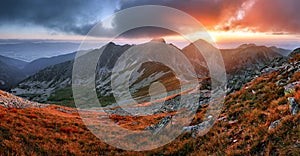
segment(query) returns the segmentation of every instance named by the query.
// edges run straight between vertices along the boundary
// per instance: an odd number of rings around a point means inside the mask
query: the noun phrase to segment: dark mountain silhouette
[[[34,74],[39,71],[49,66],[54,65],[68,61],[73,60],[75,57],[76,53],[75,52],[73,53],[67,54],[53,57],[49,58],[43,58],[35,60],[29,63],[23,68],[23,72],[27,74],[26,75],[30,76],[30,75]]]
[[[20,60],[7,57],[3,56],[0,55],[0,61],[10,66],[17,67],[15,68],[21,69],[25,67],[28,63],[28,62]]]
[[[15,66],[9,65],[0,60],[0,89],[3,90],[8,90],[16,86],[25,76],[23,72]]]

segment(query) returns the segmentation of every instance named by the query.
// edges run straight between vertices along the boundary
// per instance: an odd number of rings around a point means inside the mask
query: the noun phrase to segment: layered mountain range
[[[107,131],[121,136],[116,140],[131,139],[133,135],[120,134],[119,130],[114,128],[115,125],[106,124],[108,120],[116,124],[129,130],[140,131],[159,131],[162,124],[165,128],[172,127],[174,123],[168,121],[175,113],[172,111],[159,112],[146,116],[137,116],[125,115],[118,111],[111,111],[108,115],[102,112],[82,110],[54,105],[41,104],[22,99],[6,92],[0,91],[0,152],[5,155],[86,155],[90,154],[97,155],[110,155],[114,154],[125,155],[197,155],[200,153],[204,155],[299,155],[300,149],[299,131],[300,119],[299,106],[300,98],[300,48],[293,51],[288,57],[275,58],[266,65],[260,69],[261,73],[236,91],[228,94],[225,99],[221,113],[208,133],[203,136],[198,136],[198,132],[206,128],[212,123],[209,121],[202,121],[208,106],[203,104],[195,115],[190,126],[184,127],[183,133],[171,142],[164,146],[152,150],[140,152],[118,149],[105,143],[103,140],[97,138],[87,127],[90,126],[94,128],[98,126],[98,121],[105,125],[103,131]],[[84,123],[80,117],[78,112],[95,119],[96,122]],[[166,101],[168,105],[175,105],[178,99],[178,95]],[[137,140],[137,144],[145,143],[147,140],[143,138]],[[153,64],[145,64],[143,68],[149,66],[153,67]],[[168,68],[165,67],[162,69],[167,72]]]
[[[3,67],[9,66],[0,70],[3,70],[1,80],[3,81],[0,89],[9,90],[16,95],[32,100],[40,102],[51,102],[54,96],[62,90],[71,92],[71,83],[73,62],[76,52],[71,54],[63,55],[50,58],[42,58],[29,63],[10,59],[12,60],[5,59]],[[284,58],[290,51],[273,47],[259,46],[252,44],[245,44],[233,49],[220,49],[224,62],[227,73],[228,85],[228,93],[237,90],[246,82],[259,75],[262,67],[267,66],[274,58]],[[130,84],[132,93],[141,96],[147,94],[150,84],[156,81],[159,81],[165,84],[169,91],[178,89],[179,85],[174,72],[163,65],[156,62],[150,62],[142,65],[131,77]],[[108,97],[112,95],[110,83],[110,77],[113,67],[120,56],[127,50],[136,45],[117,45],[112,42],[106,45],[98,63],[96,78],[96,87],[99,96]],[[194,44],[191,44],[181,50],[177,48],[183,53],[194,67],[198,78],[204,78],[209,77],[209,71],[205,59],[197,49]],[[197,40],[197,44],[210,47],[212,50],[216,48],[203,40]],[[162,38],[154,41],[166,44]],[[90,50],[90,53],[97,53],[100,49]],[[173,59],[171,57],[167,59]]]

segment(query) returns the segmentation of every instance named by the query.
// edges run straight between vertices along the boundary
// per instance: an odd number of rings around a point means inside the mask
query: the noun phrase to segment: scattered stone
[[[28,101],[8,93],[0,90],[0,106],[7,108],[18,108],[22,109],[26,108],[31,107],[41,108],[47,106],[47,104],[42,104],[34,102]]]
[[[275,128],[280,124],[281,120],[280,118],[279,120],[277,120],[271,123],[269,127],[269,131],[270,130]]]
[[[212,126],[213,122],[214,123],[212,119],[211,117],[211,119],[203,122],[199,124],[191,126],[187,126],[183,128],[183,132],[192,132],[192,137],[194,138],[198,137],[201,133],[202,132],[206,130],[207,130],[208,127]]]
[[[77,112],[77,110],[70,110],[72,111],[68,110],[67,110],[63,108],[58,107],[57,109],[56,107],[56,110],[69,114],[71,114]]]
[[[295,87],[300,84],[300,82],[298,81],[296,82],[295,82],[288,84],[285,86],[284,85],[285,92],[284,90],[285,94],[289,94],[294,92],[295,91]]]
[[[153,134],[156,134],[160,132],[161,130],[162,129],[168,125],[172,119],[172,118],[171,116],[167,116],[165,117],[161,120],[160,121],[160,122],[155,125],[152,125],[145,128],[145,130],[149,130],[152,131]]]
[[[238,120],[233,120],[235,121],[229,121],[229,124],[234,124],[238,122]]]
[[[298,113],[298,104],[295,99],[296,98],[290,97],[289,96],[288,100],[290,104],[289,108],[290,106],[290,111],[292,114],[293,115],[297,115]]]
[[[226,119],[226,117],[222,117],[218,119],[218,121],[222,121]]]

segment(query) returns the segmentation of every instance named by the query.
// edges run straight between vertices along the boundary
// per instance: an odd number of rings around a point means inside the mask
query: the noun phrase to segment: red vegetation
[[[50,106],[42,108],[8,109],[0,107],[0,114],[5,116],[1,118],[0,127],[0,154],[7,155],[299,155],[300,151],[299,144],[299,136],[300,114],[293,116],[290,114],[287,102],[287,95],[284,94],[284,88],[275,84],[283,76],[275,72],[274,73],[260,77],[247,84],[243,89],[231,94],[226,97],[223,109],[220,115],[221,119],[217,121],[210,131],[206,135],[193,139],[189,133],[183,134],[170,143],[157,149],[142,152],[126,151],[108,145],[93,135],[86,127],[77,113],[70,114],[59,111],[56,106]],[[140,117],[111,115],[109,118],[123,127],[142,130],[149,125],[156,123],[167,114],[157,114],[150,116]],[[202,121],[206,108],[204,108],[196,114],[192,124],[198,124]],[[280,124],[275,128],[270,131],[268,129],[270,124],[281,118]],[[300,93],[298,88],[294,96],[298,101],[300,98]],[[117,131],[108,126],[106,130],[112,133],[118,133]],[[95,111],[86,115],[98,117],[99,115]],[[37,116],[34,121],[30,119],[30,115]]]
[[[29,118],[33,119],[37,119],[39,117],[35,114],[31,114],[30,113]]]
[[[70,132],[74,133],[78,133],[78,130],[74,129],[75,128],[66,127],[62,127],[61,126],[60,131],[66,133],[72,133]]]
[[[12,113],[17,113],[19,111],[15,108],[11,108],[8,110]]]

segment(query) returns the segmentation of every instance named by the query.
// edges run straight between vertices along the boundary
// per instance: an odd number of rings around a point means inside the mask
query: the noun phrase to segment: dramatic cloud
[[[49,29],[69,33],[84,35],[98,22],[105,16],[124,9],[136,6],[147,5],[160,5],[172,7],[186,12],[194,17],[204,25],[208,30],[221,30],[225,31],[234,30],[250,30],[262,32],[269,32],[277,34],[296,33],[300,33],[300,16],[297,9],[300,5],[300,0],[236,0],[232,1],[214,0],[137,0],[91,0],[87,1],[81,0],[51,0],[47,1],[35,0],[2,0],[0,7],[0,25],[22,25],[20,26],[32,25],[40,26]],[[123,35],[126,37],[146,37],[175,34],[173,32],[158,28],[149,27],[145,28],[138,28]],[[115,31],[122,27],[122,23],[127,22],[122,19],[113,19],[114,28],[109,29],[111,22],[103,26],[99,35],[105,36],[109,36],[110,31]],[[185,20],[174,16],[167,16],[162,15],[159,17],[154,17],[158,20],[167,20],[180,22]]]
[[[127,0],[121,2],[121,9],[124,9],[130,7],[142,5],[161,5],[173,7],[179,9],[188,13],[195,17],[209,29],[212,30],[221,30],[225,31],[234,30],[248,30],[264,32],[272,32],[279,33],[283,32],[294,33],[300,33],[300,15],[298,9],[300,5],[300,0],[245,0],[226,1],[218,0],[188,0],[184,1],[170,0]],[[178,20],[182,20],[175,17],[169,17]]]
[[[255,28],[255,30],[264,32],[267,31],[275,32],[300,33],[300,15],[299,11],[300,1],[298,0],[257,0],[256,2],[246,14],[239,24],[237,22],[236,24],[237,26],[242,27],[251,27]]]
[[[79,0],[39,0],[2,0],[0,7],[0,25],[8,25],[12,24],[19,25],[35,25],[44,27],[60,31],[71,33],[79,34],[83,35],[87,33],[90,28],[97,22],[101,19],[101,16],[106,8],[102,7],[112,7],[109,5],[115,5],[111,1],[107,0],[91,0],[87,1]],[[109,8],[113,12],[115,8]]]
[[[136,6],[145,5],[160,5],[172,7],[183,11],[193,16],[197,19],[204,25],[209,28],[213,27],[214,26],[220,22],[224,17],[228,17],[234,11],[242,5],[243,1],[233,1],[211,0],[187,0],[183,1],[173,0],[127,0],[125,1],[121,1],[120,7],[123,9]],[[170,17],[168,18],[172,18],[175,20],[181,20],[183,19],[178,19],[175,17]]]

